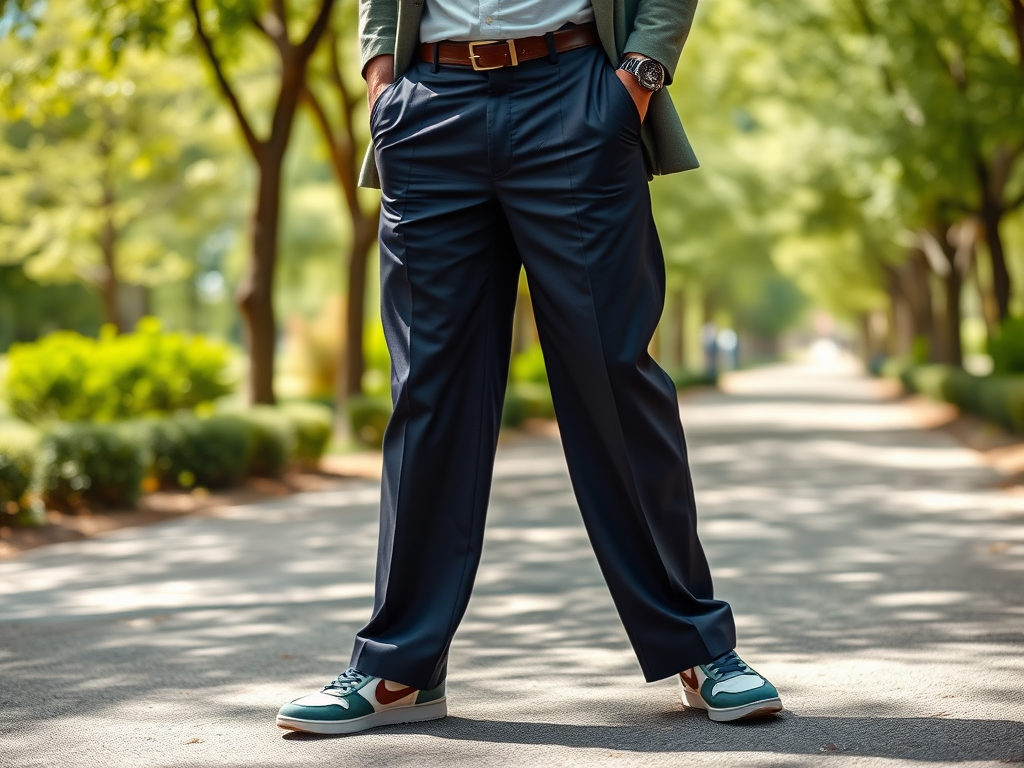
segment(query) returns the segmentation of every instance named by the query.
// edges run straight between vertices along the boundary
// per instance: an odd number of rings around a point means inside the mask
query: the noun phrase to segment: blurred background
[[[379,318],[376,249],[377,192],[354,186],[367,141],[365,93],[359,73],[356,0],[4,0],[0,17],[0,385],[0,430],[8,444],[31,445],[64,423],[116,442],[106,425],[145,420],[149,462],[139,472],[151,486],[216,484],[219,477],[197,478],[198,458],[183,433],[210,428],[211,414],[246,421],[248,452],[274,429],[288,434],[290,456],[305,438],[308,457],[379,444],[390,408],[388,359]],[[667,260],[668,301],[651,351],[680,387],[714,383],[718,372],[804,354],[822,359],[856,353],[873,372],[901,376],[906,385],[960,403],[982,403],[979,388],[1024,371],[1024,280],[1024,0],[703,0],[671,91],[703,166],[699,171],[654,179],[651,189]],[[553,416],[524,277],[517,316],[506,425]],[[19,510],[32,481],[69,505],[96,492],[97,480],[41,479],[22,463],[25,485],[8,487],[4,503]],[[991,410],[1006,426],[1024,428],[1024,395],[1003,394]]]

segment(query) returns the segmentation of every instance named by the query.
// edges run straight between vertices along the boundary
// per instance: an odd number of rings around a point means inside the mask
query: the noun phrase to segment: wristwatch
[[[651,92],[659,91],[663,88],[665,79],[665,69],[661,64],[651,58],[643,58],[631,57],[624,60],[618,68],[633,75],[641,86]]]

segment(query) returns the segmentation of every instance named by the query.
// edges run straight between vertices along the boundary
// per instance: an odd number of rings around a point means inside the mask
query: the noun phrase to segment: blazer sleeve
[[[365,72],[365,67],[370,60],[382,54],[394,54],[396,46],[398,11],[398,0],[359,0],[359,31],[361,62],[361,71]]]
[[[666,68],[666,82],[671,82],[684,44],[689,32],[693,21],[697,0],[640,0],[632,31],[625,42],[624,53],[638,53],[654,59]]]

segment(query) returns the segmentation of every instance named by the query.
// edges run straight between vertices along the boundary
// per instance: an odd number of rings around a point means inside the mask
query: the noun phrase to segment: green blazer
[[[658,61],[666,68],[668,82],[672,81],[682,48],[691,27],[697,0],[592,0],[599,36],[608,58],[617,66],[626,52],[640,53]],[[362,66],[378,55],[395,54],[395,78],[402,75],[414,61],[424,0],[359,0],[359,26]],[[665,174],[697,168],[698,163],[666,88],[652,96],[642,132],[642,144],[649,174]],[[360,177],[360,186],[380,187],[371,146],[367,153]]]

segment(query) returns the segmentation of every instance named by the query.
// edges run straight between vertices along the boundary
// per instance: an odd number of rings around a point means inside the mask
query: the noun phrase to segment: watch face
[[[663,85],[664,81],[664,72],[662,66],[657,62],[651,59],[641,60],[636,72],[636,76],[640,84],[645,88],[652,91],[660,89]]]

